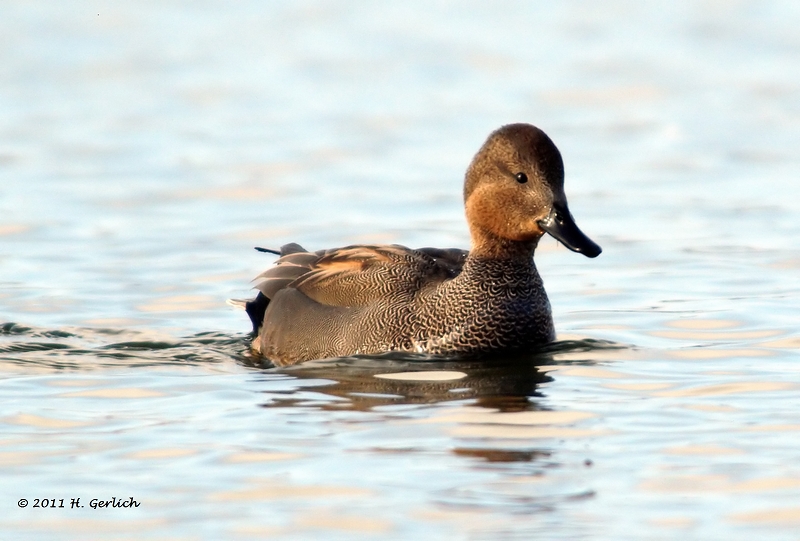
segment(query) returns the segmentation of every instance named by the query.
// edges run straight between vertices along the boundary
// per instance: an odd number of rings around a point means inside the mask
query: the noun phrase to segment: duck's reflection
[[[378,406],[420,404],[472,399],[474,405],[504,412],[537,410],[538,386],[553,380],[542,367],[554,363],[557,355],[570,352],[609,348],[609,343],[593,340],[555,342],[544,349],[529,353],[462,360],[436,360],[429,357],[390,354],[374,357],[353,357],[312,361],[290,367],[272,370],[292,378],[309,382],[310,386],[302,386],[307,390],[344,400],[318,402],[317,406],[324,409],[338,409],[369,410]],[[270,392],[271,400],[264,407],[296,406],[306,401],[294,392],[285,394]]]
[[[457,447],[451,451],[458,456],[480,459],[486,462],[491,463],[530,462],[549,458],[552,454],[546,450],[532,449],[510,449],[488,448],[477,448]]]
[[[428,404],[453,400],[476,399],[478,405],[506,411],[517,411],[530,408],[528,397],[534,396],[538,385],[551,379],[538,369],[535,362],[498,362],[490,363],[475,361],[428,361],[373,359],[343,359],[303,365],[285,371],[289,375],[304,379],[321,379],[330,380],[331,384],[318,386],[313,390],[349,400],[352,408],[362,410],[390,404]]]

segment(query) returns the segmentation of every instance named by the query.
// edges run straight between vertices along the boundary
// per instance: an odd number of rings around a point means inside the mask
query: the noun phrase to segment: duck
[[[490,134],[466,169],[463,191],[464,204],[471,242],[470,249],[410,248],[399,245],[353,245],[310,252],[294,242],[275,250],[256,248],[279,256],[272,266],[256,278],[257,297],[243,303],[253,325],[251,351],[279,368],[318,359],[399,352],[449,357],[467,357],[537,348],[556,339],[550,303],[533,259],[541,236],[547,233],[571,250],[593,259],[603,250],[579,229],[569,210],[564,189],[564,165],[560,151],[544,131],[528,123],[504,125]]]

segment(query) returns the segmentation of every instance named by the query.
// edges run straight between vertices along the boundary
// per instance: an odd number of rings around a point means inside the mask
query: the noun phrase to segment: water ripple
[[[11,322],[0,325],[0,364],[31,368],[35,367],[62,370],[93,370],[103,368],[125,368],[180,364],[193,365],[212,363],[224,363],[233,361],[245,364],[248,354],[247,337],[243,335],[231,335],[213,332],[203,332],[180,338],[147,338],[148,333],[128,329],[88,328],[77,328],[69,331],[34,328]],[[127,339],[117,342],[108,342],[109,337],[123,337]],[[51,339],[45,342],[42,338]]]

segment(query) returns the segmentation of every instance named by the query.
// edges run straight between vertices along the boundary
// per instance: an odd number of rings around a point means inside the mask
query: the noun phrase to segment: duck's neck
[[[499,237],[488,231],[474,227],[471,232],[472,240],[472,246],[468,257],[477,259],[505,261],[511,263],[532,265],[532,259],[540,237],[523,241],[517,241]]]
[[[525,314],[536,322],[535,326],[542,326],[542,332],[548,336],[552,334],[549,305],[541,278],[536,268],[533,258],[538,239],[526,242],[516,242],[493,238],[491,242],[474,243],[460,275],[452,281],[454,287],[463,287],[469,295],[477,295],[476,306],[490,306],[493,313],[516,314],[514,317]]]

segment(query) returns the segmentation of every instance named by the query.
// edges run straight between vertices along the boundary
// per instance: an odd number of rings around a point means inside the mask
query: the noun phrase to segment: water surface
[[[3,538],[35,539],[409,539],[796,539],[800,521],[800,384],[798,323],[800,79],[800,11],[792,2],[564,3],[331,3],[39,2],[10,1],[0,7],[0,443]],[[605,249],[591,261],[546,239],[535,257],[552,303],[559,341],[544,350],[467,362],[434,362],[392,357],[326,360],[288,369],[269,368],[247,353],[248,318],[224,301],[251,296],[250,280],[274,259],[251,249],[294,241],[313,249],[363,242],[394,242],[412,246],[469,246],[461,203],[463,170],[490,130],[511,121],[533,122],[549,133],[565,156],[569,205],[580,226]],[[91,509],[89,501],[135,498],[139,508]],[[63,499],[66,508],[33,508],[34,499]]]

